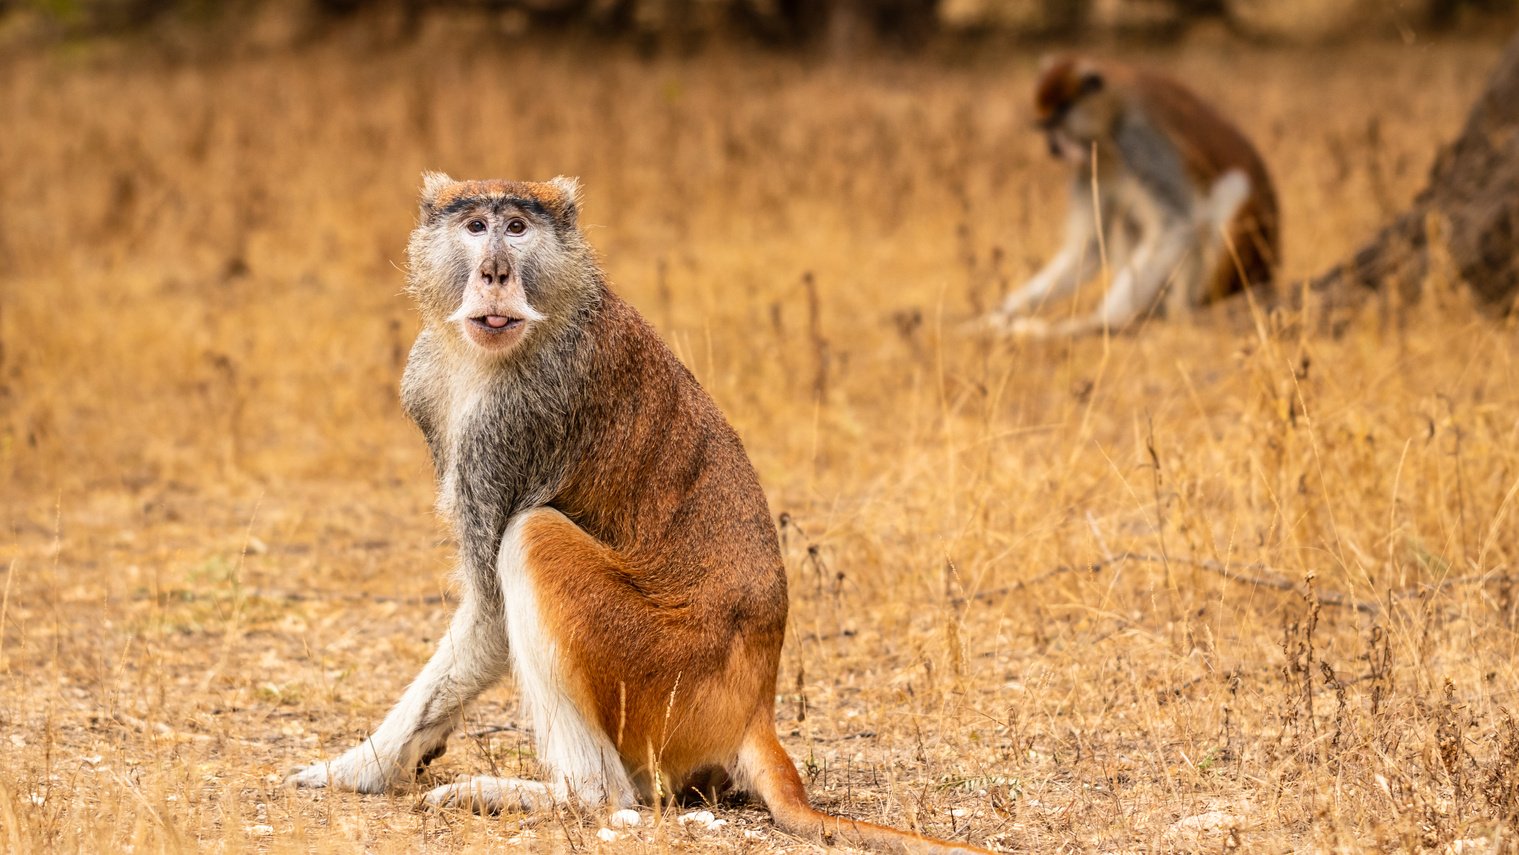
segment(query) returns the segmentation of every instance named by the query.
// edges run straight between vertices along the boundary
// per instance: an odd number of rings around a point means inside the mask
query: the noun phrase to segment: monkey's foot
[[[520,779],[485,776],[476,776],[467,780],[434,788],[425,795],[424,802],[428,807],[469,809],[482,814],[498,813],[504,810],[529,811],[547,809],[553,805],[553,797],[547,785],[539,782]]]
[[[1038,318],[1028,317],[1007,318],[1002,328],[1005,334],[1010,336],[1028,338],[1049,338],[1056,332],[1055,328],[1048,322]]]
[[[385,792],[404,775],[401,763],[389,753],[378,750],[371,739],[364,742],[335,759],[295,769],[285,780],[286,785],[307,788],[332,788],[372,794]],[[441,755],[442,750],[434,749],[423,754],[427,761]]]
[[[386,789],[383,775],[363,769],[353,769],[339,760],[325,761],[294,769],[285,779],[285,785],[300,788],[329,788],[365,793],[381,793]]]
[[[961,335],[993,337],[1006,334],[1009,326],[1014,319],[1011,315],[998,311],[994,311],[987,314],[976,316],[968,320],[962,321],[955,328]]]

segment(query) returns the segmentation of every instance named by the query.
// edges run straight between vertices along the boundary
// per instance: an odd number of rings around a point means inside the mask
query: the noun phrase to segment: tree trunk
[[[1519,297],[1519,38],[1509,41],[1485,90],[1471,110],[1460,137],[1439,152],[1427,185],[1410,207],[1356,254],[1308,283],[1308,290],[1319,295],[1331,313],[1354,307],[1377,289],[1394,288],[1405,301],[1415,300],[1429,275],[1452,274],[1470,288],[1478,304],[1497,313],[1511,311]]]

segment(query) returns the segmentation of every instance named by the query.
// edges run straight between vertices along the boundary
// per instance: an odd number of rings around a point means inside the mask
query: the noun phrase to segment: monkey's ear
[[[578,219],[578,214],[582,198],[582,187],[578,178],[560,175],[552,179],[547,183],[561,193],[564,199],[561,215],[568,225],[575,225]]]
[[[431,214],[435,207],[439,195],[443,189],[455,182],[447,173],[432,171],[427,171],[422,174],[423,184],[420,196],[420,207],[422,215],[425,218]]]

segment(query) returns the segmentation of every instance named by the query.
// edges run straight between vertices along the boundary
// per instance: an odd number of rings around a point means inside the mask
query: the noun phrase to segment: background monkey
[[[994,320],[1014,333],[1075,333],[1125,326],[1149,310],[1181,310],[1208,303],[1250,287],[1269,284],[1280,257],[1276,195],[1262,158],[1238,129],[1180,83],[1160,75],[1115,64],[1064,56],[1049,63],[1036,84],[1037,125],[1046,133],[1050,154],[1073,165],[1064,244],[1057,254],[1023,286],[1007,296]],[[1099,271],[1103,249],[1115,275],[1101,305],[1088,317],[1051,324],[1017,316],[1047,300],[1066,295]]]
[[[532,809],[570,798],[584,804],[620,807],[727,780],[760,796],[782,829],[817,840],[903,851],[949,851],[957,848],[903,831],[833,817],[811,809],[800,778],[774,730],[774,690],[787,613],[787,582],[767,502],[739,439],[705,392],[636,311],[610,291],[578,225],[579,183],[562,177],[546,183],[454,180],[436,173],[425,175],[419,222],[409,241],[408,287],[425,321],[403,376],[402,401],[430,446],[439,482],[439,505],[460,542],[461,602],[435,654],[371,737],[332,761],[307,766],[290,776],[295,785],[383,792],[410,781],[418,768],[441,754],[466,705],[509,669],[515,670],[548,781],[485,777],[434,788],[425,798],[434,805]]]

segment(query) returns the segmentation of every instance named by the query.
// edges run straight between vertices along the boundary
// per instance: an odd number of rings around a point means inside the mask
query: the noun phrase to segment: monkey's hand
[[[1037,299],[1033,292],[1033,286],[1027,284],[1005,296],[993,315],[1007,320],[1024,314],[1032,308]]]
[[[955,329],[962,335],[973,336],[997,337],[1007,334],[1009,326],[1013,318],[995,310],[988,313],[975,316],[967,320],[961,321]]]
[[[1012,337],[1045,339],[1059,334],[1060,330],[1049,322],[1038,318],[1030,317],[1018,317],[1008,319],[1004,327],[1005,334]]]
[[[383,793],[406,781],[411,781],[416,763],[409,768],[402,757],[389,756],[376,745],[373,739],[366,740],[333,760],[317,763],[294,770],[285,780],[286,785],[297,787],[322,788],[326,787],[370,794]],[[442,754],[441,750],[423,755],[422,764]]]

